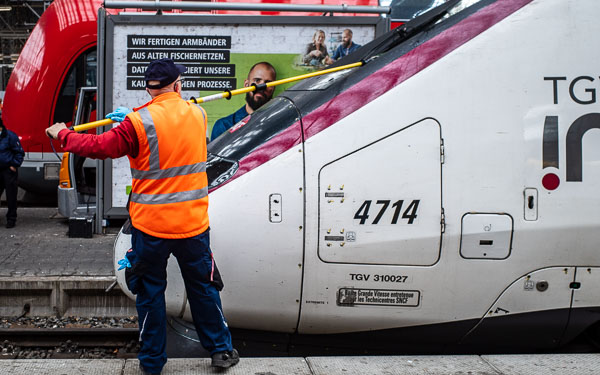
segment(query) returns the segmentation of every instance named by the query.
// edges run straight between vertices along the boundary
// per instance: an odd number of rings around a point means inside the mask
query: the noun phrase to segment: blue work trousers
[[[166,317],[164,293],[167,285],[166,274],[167,260],[172,252],[176,257],[183,277],[195,327],[203,347],[212,354],[219,352],[232,350],[231,336],[223,315],[218,285],[213,279],[216,269],[210,248],[209,231],[193,237],[182,239],[165,239],[152,236],[132,227],[132,251],[128,252],[127,256],[137,274],[129,286],[136,295],[136,305],[138,314],[141,346],[138,357],[142,365],[147,371],[159,373],[167,361],[166,352]]]

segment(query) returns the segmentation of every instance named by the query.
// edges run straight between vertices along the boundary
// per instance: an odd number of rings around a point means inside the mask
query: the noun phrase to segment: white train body
[[[428,27],[360,68],[300,84],[279,96],[271,105],[253,115],[248,123],[212,142],[208,151],[222,156],[234,147],[248,147],[233,169],[210,193],[211,246],[225,283],[222,298],[226,317],[232,327],[293,333],[328,334],[411,328],[424,341],[470,342],[512,334],[537,335],[532,341],[563,342],[595,323],[600,309],[600,195],[600,124],[597,93],[600,52],[598,45],[600,3],[595,0],[483,0]],[[172,257],[169,264],[168,313],[191,319],[176,261]],[[252,147],[244,145],[271,122],[280,124],[286,110],[298,117]],[[448,327],[447,338],[426,337],[427,327]],[[128,245],[126,236],[120,236],[114,261],[121,259]],[[117,271],[121,288],[126,289],[121,271]]]

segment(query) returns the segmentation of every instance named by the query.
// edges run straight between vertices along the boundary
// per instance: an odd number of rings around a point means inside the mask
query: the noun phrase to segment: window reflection
[[[234,160],[239,160],[264,143],[299,120],[297,111],[293,104],[286,98],[277,97],[253,113],[247,123],[243,126],[231,133],[227,131],[209,144],[208,151],[221,157]]]
[[[293,104],[287,98],[277,97],[253,113],[247,123],[231,133],[228,130],[208,145],[209,159],[207,163],[207,173],[209,181],[209,188],[213,188],[226,181],[237,171],[238,161],[299,120],[298,112]]]

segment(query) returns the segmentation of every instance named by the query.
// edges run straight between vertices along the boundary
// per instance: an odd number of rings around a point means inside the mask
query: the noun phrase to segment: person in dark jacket
[[[17,192],[18,170],[24,159],[24,153],[18,137],[15,133],[9,130],[5,127],[0,115],[0,196],[5,189],[8,209],[6,217],[7,219],[6,228],[12,228],[16,226],[17,212]]]

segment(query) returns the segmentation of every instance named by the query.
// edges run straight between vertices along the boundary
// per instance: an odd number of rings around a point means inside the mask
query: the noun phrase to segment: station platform
[[[57,208],[19,207],[16,228],[5,229],[5,223],[6,207],[1,207],[0,212],[0,277],[36,277],[59,276],[114,276],[112,259],[113,245],[118,229],[107,235],[95,235],[91,238],[68,238],[68,221],[58,213]]]
[[[545,354],[543,355],[498,355],[430,356],[402,356],[320,357],[254,358],[242,358],[239,364],[224,371],[211,368],[209,359],[170,359],[162,372],[163,375],[219,374],[242,375],[405,375],[544,375],[550,374],[571,375],[600,374],[600,354]],[[133,359],[97,360],[66,360],[52,359],[30,360],[18,359],[14,360],[0,360],[0,373],[15,375],[97,375],[136,375],[141,373],[138,367],[138,361]]]

